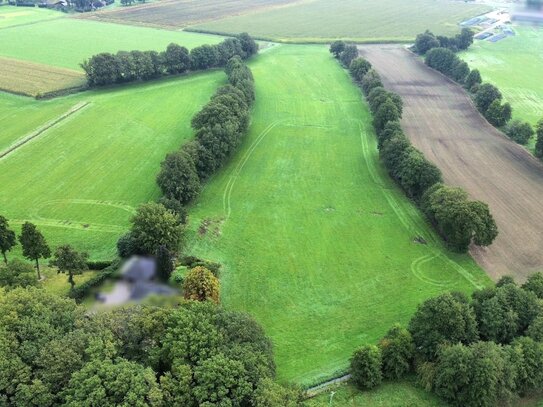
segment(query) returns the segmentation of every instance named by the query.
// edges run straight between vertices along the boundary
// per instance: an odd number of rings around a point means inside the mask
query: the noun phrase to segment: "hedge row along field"
[[[168,75],[182,74],[188,71],[197,71],[226,66],[230,59],[236,55],[245,60],[257,52],[258,46],[252,38],[246,33],[242,33],[233,38],[228,38],[215,45],[204,44],[196,47],[189,51],[186,47],[171,42],[163,52],[134,50],[130,51],[119,51],[115,54],[107,53],[100,53],[83,62],[81,66],[85,72],[89,86],[99,86],[117,83],[124,83],[136,81],[145,81]]]
[[[414,48],[419,54],[424,55],[426,64],[463,86],[470,92],[476,107],[489,123],[499,129],[511,139],[521,145],[526,145],[536,133],[534,154],[539,158],[543,158],[543,113],[539,119],[535,131],[530,123],[517,120],[511,121],[513,110],[510,103],[503,101],[503,94],[497,87],[489,83],[483,83],[480,72],[476,69],[471,70],[466,62],[456,56],[455,51],[467,49],[473,41],[473,33],[467,29],[463,29],[461,33],[450,47],[450,39],[441,37],[436,38],[433,34],[428,31],[418,36]],[[461,40],[464,35],[465,40]]]
[[[330,47],[330,51],[345,67],[349,67],[353,79],[359,83],[366,97],[373,115],[373,125],[377,134],[380,156],[391,177],[395,179],[408,196],[418,203],[429,221],[452,248],[460,252],[467,252],[470,245],[489,246],[498,234],[497,226],[486,204],[479,201],[470,201],[466,192],[459,188],[452,188],[444,185],[441,171],[424,157],[420,150],[416,149],[405,135],[400,122],[403,112],[403,102],[400,96],[385,89],[379,75],[363,57],[355,57],[358,53],[356,45],[347,45],[341,41],[336,41]],[[447,48],[434,48],[428,52],[428,61],[434,51],[455,54]],[[468,32],[468,38],[472,41],[472,34]],[[462,43],[457,36],[455,43]]]
[[[504,100],[510,103],[513,107],[513,120],[518,119],[530,123],[533,127],[543,116],[543,83],[540,79],[540,68],[543,63],[543,55],[532,51],[543,47],[543,30],[539,27],[515,27],[516,35],[495,43],[484,41],[478,41],[467,51],[458,55],[474,69],[478,69],[481,73],[483,80],[496,85],[503,94]],[[528,144],[529,149],[534,149],[535,138],[531,138]]]
[[[362,343],[374,342],[395,322],[407,322],[420,301],[450,288],[468,293],[489,283],[489,279],[468,256],[449,252],[412,204],[392,182],[379,162],[369,110],[349,77],[328,54],[325,47],[280,45],[263,53],[249,63],[256,81],[256,100],[248,136],[231,160],[205,184],[199,197],[189,208],[190,233],[187,244],[187,253],[221,263],[221,302],[228,309],[247,311],[261,323],[274,343],[279,378],[309,385],[327,379],[346,368],[352,351]]]

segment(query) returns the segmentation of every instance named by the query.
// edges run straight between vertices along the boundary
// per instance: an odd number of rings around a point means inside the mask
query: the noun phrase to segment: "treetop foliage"
[[[186,302],[175,308],[144,306],[131,306],[103,312],[87,314],[71,300],[64,299],[35,288],[26,289],[16,288],[0,296],[0,390],[3,405],[10,406],[28,405],[52,406],[56,405],[77,406],[85,405],[180,406],[193,407],[208,405],[240,407],[252,405],[261,406],[298,406],[299,393],[274,384],[275,370],[271,343],[265,336],[261,327],[247,315],[223,310],[210,303]],[[280,404],[284,399],[290,404]]]

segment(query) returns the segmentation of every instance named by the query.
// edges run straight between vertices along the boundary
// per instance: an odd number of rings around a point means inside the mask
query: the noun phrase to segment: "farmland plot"
[[[0,90],[31,96],[35,96],[63,89],[80,87],[86,84],[85,76],[82,72],[64,68],[60,68],[47,65],[34,63],[26,61],[16,60],[10,58],[0,57],[0,64],[2,67],[2,75],[0,75]]]
[[[247,15],[227,17],[220,20],[196,25],[190,29],[221,33],[249,32],[253,36],[276,40],[296,42],[329,42],[339,38],[357,42],[412,41],[418,33],[430,28],[437,34],[448,35],[459,31],[458,23],[467,18],[486,12],[489,8],[483,5],[466,4],[462,2],[447,0],[418,0],[414,1],[396,0],[308,0],[286,7],[262,11]]]
[[[259,321],[273,340],[280,379],[312,384],[346,368],[352,350],[364,343],[374,343],[395,322],[405,323],[422,300],[450,289],[468,293],[490,282],[469,256],[449,253],[418,211],[393,184],[379,162],[370,115],[359,91],[324,46],[278,45],[250,63],[256,82],[257,97],[250,132],[239,152],[223,170],[213,177],[189,212],[191,235],[187,252],[223,263],[221,274],[222,302],[226,308],[247,311]]]
[[[193,24],[225,17],[269,9],[288,4],[300,2],[299,0],[199,0],[166,0],[155,3],[103,11],[102,12],[82,15],[81,18],[148,26],[152,26],[168,28],[181,28]]]
[[[443,172],[446,183],[464,188],[472,197],[488,203],[499,228],[499,236],[489,248],[473,248],[471,252],[480,265],[495,279],[505,275],[513,275],[522,280],[531,273],[543,269],[543,213],[540,208],[543,197],[543,165],[527,151],[507,138],[488,123],[476,110],[469,97],[460,86],[424,65],[416,56],[399,46],[374,45],[362,47],[362,52],[382,75],[385,86],[401,95],[405,103],[403,122],[404,129],[416,147],[422,150],[428,159],[438,165]]]

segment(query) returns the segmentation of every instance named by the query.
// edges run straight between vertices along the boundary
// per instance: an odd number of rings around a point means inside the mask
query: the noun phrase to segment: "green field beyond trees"
[[[250,133],[239,152],[223,170],[209,182],[190,212],[191,234],[189,252],[225,264],[221,276],[222,302],[226,308],[247,311],[263,325],[274,343],[279,378],[308,385],[346,368],[351,352],[362,343],[374,343],[395,322],[406,322],[422,300],[446,290],[469,292],[491,281],[469,256],[448,253],[413,205],[387,176],[379,161],[370,115],[359,91],[324,46],[280,45],[266,52],[250,64],[255,77],[257,96]]]
[[[212,72],[107,90],[88,92],[44,102],[0,93],[0,119],[4,127],[0,137],[0,151],[75,107],[82,107],[78,111],[0,160],[0,208],[19,234],[21,222],[28,220],[37,224],[53,247],[68,243],[81,250],[87,250],[93,260],[108,260],[114,256],[116,239],[128,229],[129,220],[137,204],[158,198],[159,190],[155,180],[161,162],[167,153],[176,149],[191,136],[190,119],[206,103],[217,87],[227,79],[223,72]],[[14,253],[20,253],[19,245]]]
[[[506,101],[510,102],[513,108],[513,118],[527,121],[534,126],[543,116],[543,82],[542,78],[543,54],[543,29],[539,27],[515,27],[516,36],[507,38],[496,43],[491,43],[487,41],[476,41],[467,52],[461,54],[462,58],[474,69],[479,69],[484,80],[497,86],[503,94]]]
[[[34,8],[12,7],[3,6],[5,7],[0,7],[0,29],[17,25],[30,24],[40,21],[64,17],[62,13],[50,10]]]
[[[393,41],[413,41],[416,35],[424,30],[429,29],[440,35],[448,35],[458,32],[458,23],[468,18],[489,11],[489,7],[448,0],[417,0],[416,4],[403,0],[320,0],[301,1],[290,6],[243,15],[230,17],[193,26],[192,29],[223,33],[249,32],[253,36],[276,40],[299,42],[326,42],[338,39],[366,42]]]
[[[102,52],[110,52],[138,50],[164,50],[169,43],[173,42],[186,47],[190,49],[203,44],[216,44],[223,40],[218,36],[171,31],[151,28],[113,24],[69,18],[60,18],[50,21],[43,21],[35,24],[15,26],[0,30],[0,55],[8,57],[61,67],[81,70],[79,64],[93,55]],[[0,16],[5,14],[4,9],[9,11],[14,8],[1,7]]]

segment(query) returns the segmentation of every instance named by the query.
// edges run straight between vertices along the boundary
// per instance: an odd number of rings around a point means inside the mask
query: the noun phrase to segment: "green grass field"
[[[543,28],[515,27],[517,35],[492,44],[487,41],[476,41],[467,53],[461,54],[471,67],[479,69],[484,80],[494,84],[502,91],[506,100],[510,102],[513,108],[513,117],[530,122],[533,126],[538,120],[543,118],[543,84],[541,71],[543,64]]]
[[[223,170],[209,182],[190,212],[191,231],[190,253],[224,263],[224,269],[221,275],[222,301],[227,308],[247,311],[263,325],[274,342],[280,380],[309,384],[327,378],[346,367],[349,356],[356,347],[367,342],[375,342],[395,322],[405,323],[422,300],[448,289],[469,292],[490,282],[470,257],[448,253],[417,211],[387,176],[379,161],[369,113],[358,89],[324,46],[281,45],[258,57],[251,65],[256,80],[257,96],[250,133],[239,152]],[[203,221],[211,224],[203,236],[198,228]],[[415,243],[416,236],[422,236],[428,244]]]
[[[0,30],[0,55],[12,58],[31,61],[49,65],[80,70],[79,64],[93,55],[102,52],[115,52],[121,50],[164,50],[169,43],[174,42],[184,46],[190,49],[198,45],[218,43],[223,39],[218,36],[171,31],[152,28],[138,27],[106,23],[69,18],[61,18],[51,21],[46,21],[30,25],[17,26]]]
[[[0,137],[0,150],[11,144],[77,105],[87,103],[83,108],[0,160],[0,210],[11,222],[19,234],[20,224],[27,219],[36,223],[43,231],[52,247],[66,243],[89,252],[92,259],[110,259],[115,253],[115,241],[129,227],[129,219],[138,204],[159,197],[159,192],[155,179],[160,163],[167,153],[175,149],[192,136],[189,121],[225,79],[223,72],[216,71],[108,90],[88,92],[43,102],[0,93],[0,115],[4,127]]]
[[[458,31],[458,23],[465,19],[489,11],[488,6],[468,4],[456,1],[444,0],[419,0],[415,1],[395,0],[343,0],[338,4],[337,0],[308,0],[291,6],[244,15],[230,17],[193,26],[192,29],[223,33],[249,32],[251,35],[276,40],[296,42],[325,42],[340,38],[360,42],[401,41],[412,41],[418,33],[430,28],[437,34],[451,34]]]
[[[334,388],[304,403],[304,407],[414,407],[445,407],[448,405],[437,397],[417,386],[414,377],[398,381],[390,382],[385,382],[375,389],[362,392],[349,385],[346,385]]]
[[[7,6],[2,6],[0,9],[0,30],[6,27],[10,27],[18,25],[31,24],[41,21],[64,17],[66,15],[56,11],[44,9],[23,7]]]

